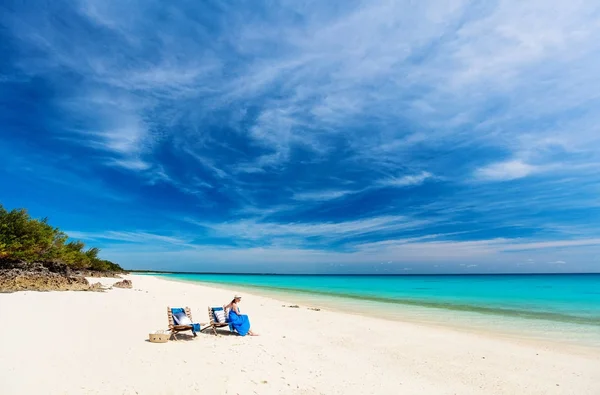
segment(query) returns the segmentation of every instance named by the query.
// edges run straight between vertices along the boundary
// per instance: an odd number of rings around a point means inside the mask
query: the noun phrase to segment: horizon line
[[[129,270],[125,269],[126,272],[139,273],[179,274],[217,275],[250,275],[259,276],[266,275],[289,276],[483,276],[503,276],[526,275],[600,275],[600,272],[578,272],[556,273],[392,273],[386,274],[364,273],[348,273],[344,274],[324,273],[277,273],[273,272],[255,273],[243,273],[221,272],[196,272],[174,271],[150,270]]]

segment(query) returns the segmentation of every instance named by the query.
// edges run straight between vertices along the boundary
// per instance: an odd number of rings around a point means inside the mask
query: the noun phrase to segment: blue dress
[[[228,319],[229,317],[229,323],[238,334],[242,336],[246,335],[250,329],[250,323],[247,315],[239,315],[232,309],[230,309]]]

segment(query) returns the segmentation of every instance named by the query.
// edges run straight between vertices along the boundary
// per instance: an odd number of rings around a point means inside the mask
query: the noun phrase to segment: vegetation
[[[0,261],[15,262],[19,261],[32,262],[61,262],[76,270],[115,271],[124,271],[119,265],[109,261],[98,258],[99,248],[94,248],[85,249],[85,244],[80,241],[69,241],[69,237],[59,229],[51,226],[46,218],[40,220],[31,218],[25,209],[14,209],[8,212],[0,203]]]

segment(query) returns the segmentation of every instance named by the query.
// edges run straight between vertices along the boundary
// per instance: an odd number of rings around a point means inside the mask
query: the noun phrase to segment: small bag
[[[167,343],[171,335],[170,333],[165,333],[165,331],[163,330],[159,330],[157,331],[149,334],[149,341],[153,343]]]

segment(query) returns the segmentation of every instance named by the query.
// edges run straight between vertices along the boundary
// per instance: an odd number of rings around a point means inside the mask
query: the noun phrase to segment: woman
[[[236,295],[230,303],[224,306],[226,312],[229,308],[229,313],[228,318],[230,323],[239,335],[244,336],[247,334],[251,336],[258,336],[250,330],[250,323],[247,315],[242,315],[239,310],[238,303],[241,302],[241,296]]]

